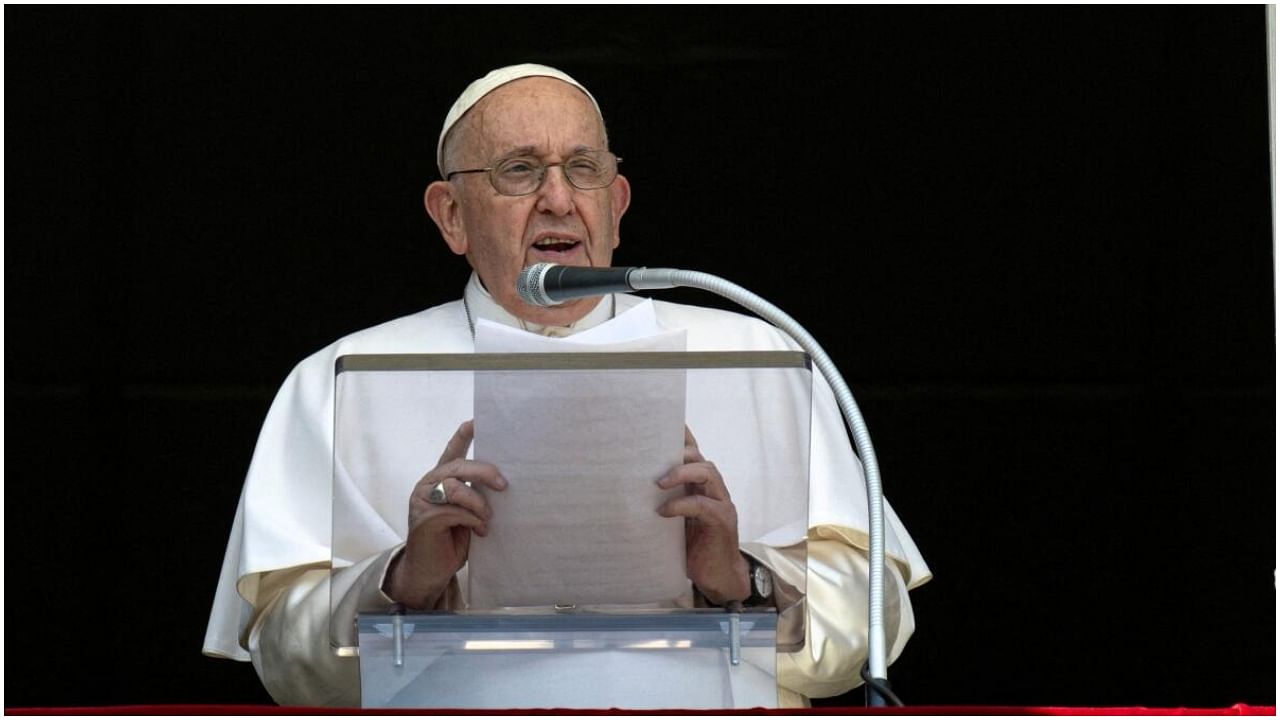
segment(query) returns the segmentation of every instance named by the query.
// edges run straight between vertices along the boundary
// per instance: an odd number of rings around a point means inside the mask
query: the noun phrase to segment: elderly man
[[[269,693],[282,704],[353,705],[360,701],[357,660],[335,656],[327,642],[331,593],[340,612],[385,609],[395,603],[417,610],[465,608],[464,588],[456,581],[467,560],[472,534],[484,535],[495,518],[484,495],[506,489],[500,467],[466,457],[474,429],[465,422],[405,500],[409,521],[404,542],[331,573],[327,506],[332,452],[334,359],[352,353],[473,353],[475,322],[485,319],[549,336],[564,336],[599,325],[640,301],[630,296],[585,298],[549,308],[527,305],[515,293],[520,269],[537,262],[606,267],[619,244],[619,224],[630,203],[630,186],[610,151],[603,120],[594,98],[570,76],[546,66],[519,65],[496,70],[469,86],[448,114],[437,148],[442,179],[425,192],[426,209],[452,251],[466,257],[474,272],[462,299],[346,337],[302,362],[285,382],[265,422],[237,512],[203,649],[208,654],[252,661]],[[752,578],[772,574],[780,587],[808,586],[803,615],[804,648],[778,656],[779,697],[784,705],[804,705],[809,697],[839,694],[855,686],[865,654],[865,503],[849,479],[861,476],[827,386],[818,380],[815,389],[810,526],[807,538],[787,547],[739,543],[736,508],[715,465],[702,456],[692,435],[686,435],[685,462],[659,481],[661,488],[687,487],[689,493],[663,504],[657,512],[689,522],[687,566],[692,588],[708,604],[720,605],[768,595]],[[658,324],[686,330],[690,350],[792,349],[790,342],[764,323],[731,313],[655,302]],[[929,571],[905,530],[888,508],[887,637],[891,659],[897,657],[915,627],[907,590],[929,580]]]

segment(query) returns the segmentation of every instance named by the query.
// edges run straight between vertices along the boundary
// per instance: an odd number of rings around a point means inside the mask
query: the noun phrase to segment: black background
[[[198,653],[244,471],[273,391],[295,362],[343,334],[459,296],[467,270],[446,248],[421,208],[441,119],[462,87],[494,66],[533,60],[565,68],[596,94],[635,192],[617,263],[705,269],[748,286],[794,315],[826,346],[853,386],[875,439],[889,495],[937,576],[913,595],[919,628],[890,677],[910,703],[1203,706],[1275,702],[1275,357],[1264,8],[701,8],[613,10],[529,8],[5,9],[5,503],[5,706],[269,701],[250,667]],[[719,305],[710,295],[673,293],[664,298]]]

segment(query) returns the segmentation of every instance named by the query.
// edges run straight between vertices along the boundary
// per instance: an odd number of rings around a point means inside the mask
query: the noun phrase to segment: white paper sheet
[[[506,491],[485,493],[493,512],[488,537],[473,537],[468,559],[469,605],[474,608],[558,605],[669,604],[690,592],[685,567],[683,520],[663,518],[655,511],[664,501],[683,490],[661,491],[655,482],[681,462],[685,420],[686,370],[656,370],[484,372],[476,374],[474,458],[494,463],[510,483]],[[685,331],[663,332],[656,322],[651,303],[645,303],[608,322],[570,338],[552,339],[482,321],[476,327],[476,352],[563,352],[684,351]]]

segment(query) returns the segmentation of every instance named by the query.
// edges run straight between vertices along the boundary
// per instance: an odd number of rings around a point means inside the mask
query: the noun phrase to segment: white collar
[[[568,326],[544,326],[521,319],[513,315],[499,305],[480,282],[477,274],[473,272],[464,291],[463,303],[471,331],[474,338],[475,323],[482,319],[535,333],[553,337],[573,334],[596,326],[612,318],[616,313],[616,297],[612,295],[608,296],[607,301],[598,302],[587,315]]]

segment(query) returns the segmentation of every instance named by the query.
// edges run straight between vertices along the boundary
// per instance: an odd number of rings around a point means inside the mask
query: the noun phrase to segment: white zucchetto
[[[443,166],[443,147],[446,137],[455,124],[481,99],[499,87],[516,80],[531,77],[551,77],[570,84],[582,91],[591,101],[598,115],[601,115],[598,103],[588,90],[566,73],[551,67],[539,64],[525,63],[496,69],[470,84],[457,99],[447,114],[437,145],[437,164],[442,178],[446,175]]]

